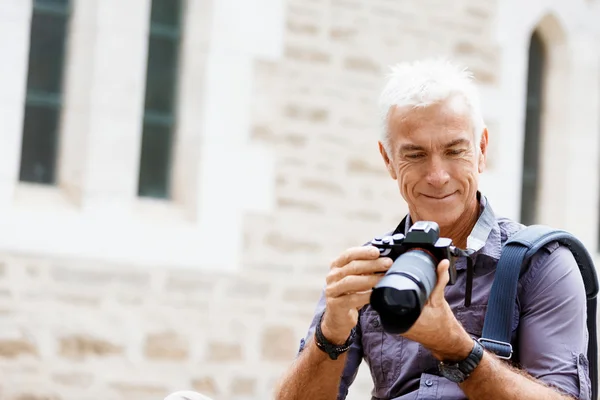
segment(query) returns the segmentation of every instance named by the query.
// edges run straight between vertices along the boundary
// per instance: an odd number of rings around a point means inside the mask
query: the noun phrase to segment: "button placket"
[[[439,377],[432,375],[424,373],[421,377],[419,390],[417,400],[433,400],[437,399],[439,381]]]

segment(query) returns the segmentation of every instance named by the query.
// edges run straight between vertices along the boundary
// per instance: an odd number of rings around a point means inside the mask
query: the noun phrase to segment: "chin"
[[[456,223],[461,214],[460,210],[455,209],[455,210],[444,211],[436,210],[431,212],[427,212],[423,213],[421,219],[429,221],[433,221],[437,223],[441,228],[447,227]]]

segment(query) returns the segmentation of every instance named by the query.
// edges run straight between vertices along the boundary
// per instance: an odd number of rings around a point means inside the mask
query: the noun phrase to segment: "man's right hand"
[[[379,249],[373,246],[362,246],[348,249],[332,262],[330,271],[326,280],[327,285],[325,290],[326,300],[326,309],[321,328],[324,336],[333,343],[338,344],[345,343],[352,329],[358,324],[358,311],[369,302],[372,289],[383,276],[382,272],[386,272],[392,264],[392,260],[387,257],[379,257]]]

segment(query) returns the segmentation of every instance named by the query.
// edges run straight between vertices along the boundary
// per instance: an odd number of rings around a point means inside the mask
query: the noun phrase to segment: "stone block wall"
[[[470,65],[480,83],[493,86],[500,82],[495,65],[500,55],[491,33],[496,3],[491,0],[420,0],[286,0],[284,58],[276,61],[254,61],[251,141],[269,146],[276,159],[276,206],[272,213],[247,213],[244,218],[243,264],[225,273],[189,269],[185,270],[162,264],[149,268],[94,260],[7,253],[0,257],[0,400],[100,399],[109,400],[161,399],[180,388],[198,390],[219,400],[261,400],[271,398],[273,384],[292,360],[308,326],[331,259],[347,247],[359,245],[396,225],[407,210],[394,183],[388,176],[376,148],[379,129],[375,104],[388,64],[433,55],[452,56]],[[368,370],[363,367],[350,395],[352,399],[368,399],[371,386]]]

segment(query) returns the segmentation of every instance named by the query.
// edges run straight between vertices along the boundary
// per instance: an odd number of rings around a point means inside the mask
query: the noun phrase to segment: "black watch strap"
[[[473,371],[480,363],[484,353],[484,349],[482,345],[476,340],[474,340],[474,346],[468,357],[458,364],[458,366],[465,375],[469,376]]]
[[[454,382],[459,383],[464,382],[473,372],[482,360],[484,353],[484,347],[475,339],[473,339],[474,345],[469,355],[461,361],[457,362],[447,362],[441,361],[439,364],[439,370],[441,375]]]
[[[316,325],[315,334],[315,342],[318,348],[322,351],[326,353],[332,360],[336,360],[342,354],[349,350],[356,336],[356,328],[353,328],[348,338],[344,344],[340,345],[335,344],[330,342],[324,335],[321,329],[322,320],[323,320],[324,313],[322,313],[320,319]]]

